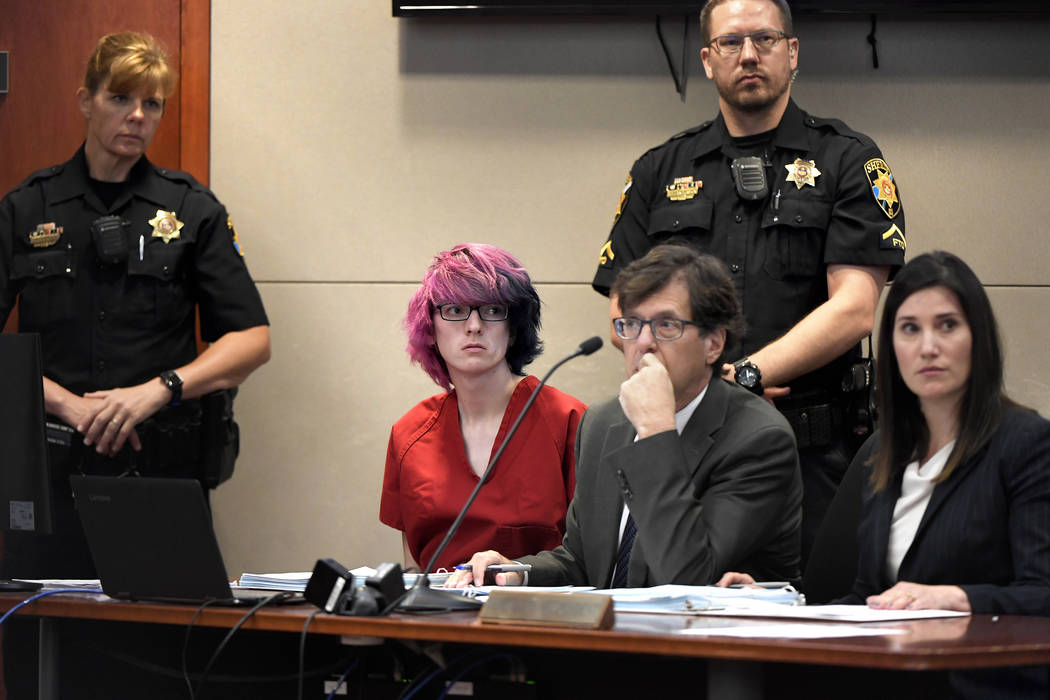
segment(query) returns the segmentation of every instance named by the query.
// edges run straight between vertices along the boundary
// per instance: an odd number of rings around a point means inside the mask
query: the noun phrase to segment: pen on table
[[[138,246],[139,257],[140,263],[143,259],[144,247],[144,237],[141,233],[139,237]]]
[[[531,570],[531,565],[525,564],[502,564],[498,565],[490,565],[486,567],[486,571],[499,573],[504,572],[525,572]],[[457,570],[473,571],[472,564],[461,564],[454,567]]]
[[[748,584],[739,583],[730,585],[729,588],[747,588],[749,587],[767,589],[772,589],[783,588],[789,586],[789,582],[779,581],[772,581],[768,582],[755,582]]]

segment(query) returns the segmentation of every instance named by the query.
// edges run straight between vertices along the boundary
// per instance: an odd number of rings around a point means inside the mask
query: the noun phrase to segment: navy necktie
[[[619,548],[617,554],[615,571],[612,582],[611,588],[621,588],[626,587],[629,563],[632,549],[637,530],[635,522],[629,511],[628,516],[620,542]]]

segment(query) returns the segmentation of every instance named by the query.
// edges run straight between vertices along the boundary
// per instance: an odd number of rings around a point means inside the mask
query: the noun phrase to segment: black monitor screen
[[[49,534],[52,528],[51,517],[50,474],[45,428],[40,341],[36,334],[22,334],[0,333],[0,509],[0,530]]]
[[[699,14],[706,0],[444,0],[440,2],[427,2],[419,0],[393,0],[393,15],[401,17],[511,15],[650,15]],[[792,13],[883,13],[898,17],[905,17],[918,13],[1045,13],[1050,11],[1050,4],[1045,0],[1017,0],[1007,3],[999,0],[859,0],[791,0]]]

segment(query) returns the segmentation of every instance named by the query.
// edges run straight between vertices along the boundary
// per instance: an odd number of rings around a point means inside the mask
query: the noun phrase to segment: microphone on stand
[[[603,340],[596,336],[583,341],[575,351],[555,364],[543,377],[530,396],[518,417],[513,424],[459,513],[414,585],[405,595],[388,606],[384,612],[395,610],[403,612],[439,612],[455,610],[473,610],[481,607],[481,602],[458,593],[432,589],[429,584],[429,575],[433,567],[459,528],[468,510],[489,478],[495,465],[517,430],[524,417],[549,378],[561,365],[579,356],[591,355],[603,346]]]

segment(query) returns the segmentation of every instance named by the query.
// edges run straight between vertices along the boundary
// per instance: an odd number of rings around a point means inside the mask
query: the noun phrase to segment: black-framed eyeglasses
[[[756,52],[764,54],[770,52],[783,39],[792,37],[781,30],[764,29],[747,34],[730,34],[714,37],[708,42],[708,46],[713,47],[720,55],[731,55],[739,53],[743,48],[746,40],[750,39]]]
[[[620,317],[613,319],[614,330],[619,338],[626,340],[633,340],[639,337],[643,327],[648,325],[654,337],[658,340],[671,341],[681,338],[687,325],[691,325],[701,328],[700,324],[686,320],[668,317],[664,317],[652,319],[641,319],[634,317]]]
[[[471,306],[464,304],[449,303],[437,306],[441,318],[447,321],[466,321],[472,312],[476,310],[481,320],[491,322],[498,322],[507,320],[509,316],[509,306],[502,304],[487,304],[475,306]]]

